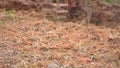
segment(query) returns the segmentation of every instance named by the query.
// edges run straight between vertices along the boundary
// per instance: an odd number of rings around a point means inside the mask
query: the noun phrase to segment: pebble
[[[52,63],[50,64],[49,64],[47,68],[61,68],[56,64]]]

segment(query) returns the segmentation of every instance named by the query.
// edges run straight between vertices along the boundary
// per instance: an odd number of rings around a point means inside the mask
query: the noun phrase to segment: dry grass
[[[56,66],[64,68],[75,68],[79,67],[94,68],[102,68],[100,67],[107,68],[119,68],[120,64],[119,60],[120,60],[119,55],[120,57],[120,45],[119,47],[120,41],[120,34],[119,30],[117,30],[109,28],[96,26],[91,24],[87,25],[85,25],[83,21],[75,23],[71,22],[56,22],[56,23],[52,21],[43,20],[39,17],[39,13],[35,13],[34,11],[30,13],[26,11],[20,11],[18,12],[14,11],[14,18],[12,19],[7,18],[9,17],[5,17],[8,15],[6,10],[5,16],[0,17],[2,23],[3,21],[4,23],[5,24],[1,24],[0,29],[0,67],[11,68],[46,68],[49,66]]]

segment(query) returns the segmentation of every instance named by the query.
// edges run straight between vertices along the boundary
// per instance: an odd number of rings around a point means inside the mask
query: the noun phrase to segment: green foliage
[[[105,61],[108,62],[111,58],[111,53],[109,52],[108,51],[105,55]]]
[[[0,21],[0,25],[4,24],[4,22]]]
[[[13,19],[14,15],[14,14],[13,10],[9,10],[8,13],[8,17],[9,19]]]
[[[115,62],[112,62],[111,68],[118,68],[118,63],[114,61]]]
[[[112,3],[114,1],[112,0],[107,0],[107,2]]]

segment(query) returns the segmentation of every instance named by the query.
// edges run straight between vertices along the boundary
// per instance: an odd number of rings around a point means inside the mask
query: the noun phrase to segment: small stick
[[[89,25],[90,21],[92,15],[92,11],[90,7],[88,7],[88,0],[86,0],[85,3],[86,10],[87,16],[87,22]]]

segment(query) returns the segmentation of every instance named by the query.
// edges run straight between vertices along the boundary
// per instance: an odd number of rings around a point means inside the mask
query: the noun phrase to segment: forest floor
[[[89,24],[89,25],[84,24],[84,20],[82,21],[78,21],[77,23],[73,22],[56,22],[52,21],[44,20],[40,17],[40,13],[25,11],[19,11],[14,13],[14,15],[9,11],[5,11],[1,10],[0,13],[1,13],[0,22],[0,68],[119,68],[120,66],[120,26],[115,29],[103,26],[97,26],[93,24]]]

